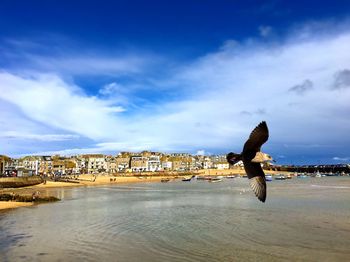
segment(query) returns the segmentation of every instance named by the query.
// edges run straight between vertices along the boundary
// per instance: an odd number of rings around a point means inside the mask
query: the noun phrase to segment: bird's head
[[[236,154],[232,152],[231,151],[228,155],[227,153],[227,160],[229,163],[229,164],[233,165],[239,161],[241,160],[241,156],[240,154]]]
[[[265,154],[264,158],[266,158],[263,160],[268,161],[275,162],[275,161],[269,154]]]

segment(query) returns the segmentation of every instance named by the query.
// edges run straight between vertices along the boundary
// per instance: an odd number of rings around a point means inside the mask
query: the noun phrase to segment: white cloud
[[[198,150],[196,154],[197,155],[199,155],[204,156],[205,154],[205,150]]]
[[[102,76],[113,76],[134,75],[149,69],[151,64],[155,64],[159,62],[157,57],[153,54],[124,52],[115,52],[110,50],[107,52],[103,50],[89,49],[66,38],[61,36],[46,35],[46,37],[35,37],[31,40],[25,39],[7,39],[0,41],[2,52],[2,60],[8,61],[9,67],[13,70],[17,70],[22,73],[28,71],[49,72],[69,77],[79,75]]]
[[[272,31],[272,27],[268,26],[262,26],[264,25],[258,27],[258,28],[260,35],[260,36],[265,37],[269,37],[267,36],[271,35]]]
[[[338,161],[350,161],[350,157],[333,157],[333,160]]]
[[[331,33],[329,37],[313,35],[307,37],[294,34],[283,43],[270,45],[257,43],[236,45],[236,42],[227,41],[224,47],[177,68],[172,77],[158,77],[159,83],[168,84],[164,90],[164,99],[154,104],[137,103],[139,110],[129,114],[127,106],[114,103],[108,97],[119,92],[125,87],[114,81],[99,91],[100,97],[86,95],[82,88],[65,82],[57,74],[24,76],[6,72],[0,72],[0,98],[14,105],[28,118],[37,123],[43,123],[66,133],[71,133],[90,138],[97,144],[91,148],[78,147],[66,148],[70,152],[94,150],[109,151],[150,149],[155,150],[192,151],[196,148],[213,151],[212,149],[240,151],[251,130],[262,120],[266,120],[270,129],[270,139],[266,146],[270,148],[279,148],[286,151],[277,154],[289,155],[285,152],[295,145],[303,145],[316,153],[324,145],[333,145],[338,148],[350,146],[348,135],[350,131],[350,124],[348,120],[350,93],[350,88],[333,89],[335,73],[350,69],[350,31],[344,31],[337,34]],[[303,92],[303,96],[296,96],[287,90],[298,85],[297,91]],[[150,99],[156,87],[152,86],[147,90],[149,94],[143,99]],[[169,99],[172,92],[180,94],[176,101]],[[312,83],[312,90],[308,84],[304,93],[303,85],[306,79]],[[99,70],[108,65],[101,61]],[[75,72],[76,64],[70,70]]]
[[[18,139],[33,140],[49,142],[56,141],[64,141],[71,140],[79,138],[79,136],[78,135],[66,134],[35,134],[21,133],[17,131],[6,131],[8,132],[3,132],[0,136],[1,137],[7,139]]]
[[[139,73],[143,65],[144,59],[137,57],[106,57],[94,55],[95,56],[71,57],[72,58],[66,57],[51,57],[35,56],[31,56],[29,60],[39,68],[55,72],[60,72],[71,75],[110,75],[114,76],[117,74],[126,74]]]
[[[106,153],[110,153],[112,154],[121,151],[140,152],[144,150],[148,150],[157,145],[145,144],[140,144],[138,145],[132,142],[131,143],[125,142],[106,142],[104,143],[97,143],[90,147],[69,148],[61,150],[57,150],[45,151],[36,152],[33,154],[40,155],[54,155],[56,154],[69,156],[72,155],[82,154],[99,153],[103,152]]]
[[[226,49],[208,55],[185,67],[177,77],[178,85],[183,87],[185,93],[191,86],[197,95],[192,100],[175,105],[178,109],[177,115],[184,127],[183,132],[187,134],[195,133],[188,130],[193,123],[200,122],[202,126],[210,123],[211,129],[205,128],[206,135],[202,139],[203,143],[221,146],[231,144],[238,147],[256,124],[262,120],[267,120],[271,133],[270,143],[284,143],[282,142],[317,144],[339,143],[350,130],[350,125],[346,120],[349,112],[348,101],[350,97],[350,90],[342,90],[342,96],[329,90],[332,84],[334,74],[340,68],[350,68],[350,33],[346,32],[328,38],[315,36],[302,41],[295,41],[291,39],[280,45],[260,45],[241,47],[233,52]],[[313,92],[305,92],[303,97],[295,97],[287,92],[290,87],[303,83],[307,78],[313,83]],[[263,115],[252,114],[248,117],[240,115],[241,112],[256,112],[261,107],[267,113]],[[298,105],[293,107],[289,104]]]
[[[110,83],[104,86],[104,87],[99,90],[99,94],[104,95],[110,95],[121,92],[122,86],[115,82],[111,82],[113,83]]]
[[[126,131],[119,127],[124,125],[121,120],[114,116],[115,113],[125,110],[119,106],[109,105],[106,101],[93,97],[85,95],[79,87],[67,84],[55,75],[35,75],[30,78],[26,78],[1,71],[0,76],[0,98],[17,106],[26,116],[34,121],[44,123],[53,127],[72,132],[94,139],[115,138],[122,136]]]

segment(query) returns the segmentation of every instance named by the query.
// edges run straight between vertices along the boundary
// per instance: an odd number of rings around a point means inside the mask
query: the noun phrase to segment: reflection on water
[[[194,261],[245,261],[304,260],[344,260],[350,257],[350,201],[350,178],[328,178],[302,180],[274,181],[268,184],[268,196],[267,203],[263,204],[256,200],[249,188],[247,179],[230,179],[220,183],[208,183],[204,181],[190,182],[151,183],[83,188],[52,189],[46,193],[62,198],[61,202],[40,205],[0,213],[0,261]]]

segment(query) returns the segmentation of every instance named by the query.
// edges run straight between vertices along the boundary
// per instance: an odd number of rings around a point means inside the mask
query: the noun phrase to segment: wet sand
[[[23,202],[4,201],[0,201],[0,210],[9,209],[17,208],[20,207],[24,207],[33,205],[33,203]]]

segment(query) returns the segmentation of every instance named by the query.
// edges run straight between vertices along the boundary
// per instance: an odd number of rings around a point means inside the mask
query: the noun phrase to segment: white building
[[[88,162],[86,158],[78,156],[74,156],[76,157],[72,157],[71,160],[72,161],[74,162],[76,166],[73,170],[73,173],[76,174],[81,174],[85,172],[87,172],[86,165],[87,167],[87,162]]]
[[[85,163],[87,171],[90,174],[94,174],[103,172],[107,172],[107,163],[105,159],[105,156],[101,154],[90,154],[88,155],[84,155],[82,156],[86,159],[86,163]]]
[[[225,169],[229,169],[229,163],[227,162],[218,162],[214,164],[214,168],[222,170]]]
[[[167,160],[166,161],[162,161],[161,164],[162,169],[165,170],[172,170],[172,162]]]
[[[148,157],[147,164],[147,171],[149,171],[153,172],[161,170],[161,167],[160,156],[152,155],[153,156]]]
[[[25,169],[30,170],[36,175],[38,175],[39,171],[40,163],[40,157],[28,156],[29,157],[25,157],[19,161],[19,166],[23,166]]]
[[[212,161],[209,157],[205,157],[203,163],[203,169],[208,169],[213,168],[213,163]]]

